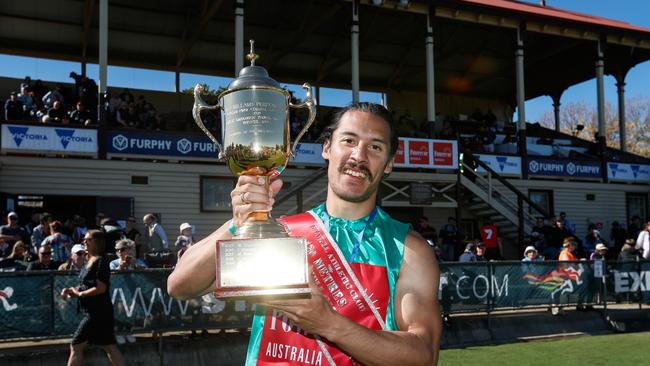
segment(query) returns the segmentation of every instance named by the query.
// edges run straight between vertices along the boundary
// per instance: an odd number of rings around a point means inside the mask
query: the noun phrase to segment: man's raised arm
[[[207,237],[188,248],[179,260],[174,270],[168,279],[167,288],[168,292],[172,297],[180,299],[187,299],[199,296],[209,292],[215,288],[216,266],[215,250],[217,240],[227,240],[232,238],[229,228],[230,220]],[[233,210],[233,219],[236,227],[242,224],[251,212],[269,210],[274,201],[272,197],[279,191],[282,185],[282,180],[275,180],[270,186],[270,195],[266,189],[264,179],[256,176],[240,176],[235,188],[231,193],[231,198]]]

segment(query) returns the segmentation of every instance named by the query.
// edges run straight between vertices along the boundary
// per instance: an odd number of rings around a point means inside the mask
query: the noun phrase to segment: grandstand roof
[[[525,42],[526,98],[559,92],[570,86],[594,77],[595,46],[598,39],[606,38],[605,73],[616,74],[650,58],[650,30],[625,23],[527,3],[502,0],[436,0],[434,34],[437,91],[457,95],[484,96],[514,101],[515,91],[514,57],[516,30],[523,21],[527,30]],[[139,1],[111,0],[109,6],[109,64],[225,76],[234,76],[234,0]],[[282,82],[300,83],[307,81],[323,86],[350,88],[350,46],[351,2],[340,0],[245,0],[245,38],[255,38],[261,65],[266,67],[274,78]],[[382,7],[370,5],[369,0],[362,0],[360,11],[360,65],[361,89],[383,91],[388,89],[424,92],[426,88],[424,39],[428,1],[416,0],[406,9],[397,8],[394,1],[386,1]],[[98,53],[98,0],[23,0],[19,1],[3,1],[0,7],[0,52],[5,53],[78,61],[96,62]]]

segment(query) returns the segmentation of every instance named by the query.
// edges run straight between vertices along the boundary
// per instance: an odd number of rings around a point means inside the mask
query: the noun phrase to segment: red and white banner
[[[431,168],[434,169],[458,169],[458,148],[457,141],[410,138],[400,138],[398,150],[395,157],[395,167]]]

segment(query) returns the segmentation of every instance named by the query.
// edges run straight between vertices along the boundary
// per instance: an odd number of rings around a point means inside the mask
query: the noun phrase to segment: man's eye
[[[375,151],[381,152],[382,150],[382,146],[373,144],[369,146],[369,149]]]
[[[353,144],[354,142],[355,141],[351,138],[344,138],[342,141],[343,143],[348,144]]]

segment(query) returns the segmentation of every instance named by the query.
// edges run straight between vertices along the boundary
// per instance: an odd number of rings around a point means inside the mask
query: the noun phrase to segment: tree
[[[625,103],[626,123],[626,143],[627,151],[641,156],[650,157],[650,98],[640,96],[627,99]],[[596,107],[583,101],[581,102],[571,102],[561,107],[560,116],[560,130],[565,133],[594,142],[595,135],[598,130],[598,119]],[[608,147],[620,148],[618,109],[608,102],[605,105],[605,132]],[[540,118],[540,124],[548,128],[554,129],[555,123],[553,111],[545,111]],[[579,124],[584,126],[584,131],[578,132],[576,128]]]

